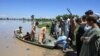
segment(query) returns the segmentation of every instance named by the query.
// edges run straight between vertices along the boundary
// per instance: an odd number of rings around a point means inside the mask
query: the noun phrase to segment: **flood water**
[[[6,21],[2,20],[0,22],[0,56],[63,56],[63,53],[59,50],[52,49],[54,50],[47,49],[33,45],[23,42],[19,40],[14,37],[14,33],[13,33],[15,29],[16,29],[20,26],[24,27],[23,28],[23,31],[26,32],[28,31],[29,33],[31,29],[31,22],[24,21],[26,22],[20,21],[8,21],[4,20]]]

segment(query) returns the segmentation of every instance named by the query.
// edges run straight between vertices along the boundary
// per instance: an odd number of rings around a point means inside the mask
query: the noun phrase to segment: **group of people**
[[[45,39],[46,28],[49,26],[40,28],[40,30],[38,34],[37,32],[38,36],[38,39],[35,38],[36,36],[35,37],[36,33],[37,26],[39,23],[34,21],[34,24],[32,24],[32,28],[31,32],[26,32],[26,34],[24,36],[22,32],[22,27],[20,25],[19,29],[16,30],[18,35],[20,36],[18,37],[22,37],[23,40],[34,41],[38,41],[40,45],[41,44],[42,45]]]
[[[56,45],[60,43],[64,44],[63,45],[63,50],[64,52],[68,50],[69,45],[73,45],[74,37],[75,23],[76,25],[74,16],[69,17],[71,18],[67,18],[63,20],[63,18],[62,18],[58,21],[53,21],[52,24],[50,34],[51,35],[55,37],[56,40],[57,38],[57,43],[56,41],[57,44]]]
[[[73,18],[73,16],[64,20],[63,20],[52,22],[51,30],[50,34],[52,35],[56,35],[57,39],[59,39],[59,37],[64,36],[68,37],[67,38],[63,37],[63,39],[67,42],[68,42],[67,39],[70,38],[70,40],[71,38],[70,45],[73,45],[73,41],[77,42],[76,43],[75,47],[76,45],[77,56],[100,56],[100,52],[97,52],[100,51],[100,49],[98,51],[97,48],[98,49],[96,45],[97,40],[99,43],[100,41],[100,15],[95,13],[91,10],[87,10],[89,11],[86,11],[84,15],[81,17],[77,19],[76,20],[74,16]],[[99,45],[99,49],[100,47]]]
[[[77,42],[76,43],[75,47],[76,45],[77,56],[100,56],[100,54],[97,49],[98,49],[96,43],[98,40],[100,43],[100,15],[95,14],[92,10],[87,10],[89,11],[86,11],[84,15],[81,17],[77,19],[76,20],[74,16],[71,16],[71,17],[64,20],[62,19],[59,21],[53,21],[52,24],[50,34],[55,36],[55,37],[57,40],[55,44],[56,45],[58,45],[60,43],[64,44],[63,49],[65,50],[67,49],[69,45],[73,45],[73,41]],[[38,42],[41,44],[43,44],[44,38],[45,40],[46,28],[48,27],[42,27],[40,30],[38,38]],[[27,31],[27,34],[23,37],[27,37],[24,39],[30,40],[28,39],[33,40],[34,40],[35,34],[35,26],[33,26],[30,38],[26,36],[29,36],[30,35]],[[68,44],[68,42],[70,39],[70,44]],[[21,30],[21,27],[20,28]]]
[[[89,10],[84,13],[86,14],[82,16],[81,19],[78,20],[78,24],[79,26],[76,36],[76,42],[77,56],[100,56],[100,55],[97,50],[98,47],[96,45],[97,40],[100,42],[99,38],[100,40],[100,20],[99,22],[100,18],[100,15],[95,14],[92,10]]]

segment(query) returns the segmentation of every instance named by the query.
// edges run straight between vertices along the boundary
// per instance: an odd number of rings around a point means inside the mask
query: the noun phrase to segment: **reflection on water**
[[[23,31],[26,32],[28,31],[29,33],[31,29],[31,22],[16,21],[5,21],[1,20],[0,23],[0,56],[58,56],[59,54],[58,53],[62,54],[61,53],[59,50],[59,52],[56,50],[52,51],[54,50],[50,50],[36,46],[25,43],[20,41],[14,37],[13,31],[20,26],[24,27],[23,28]]]

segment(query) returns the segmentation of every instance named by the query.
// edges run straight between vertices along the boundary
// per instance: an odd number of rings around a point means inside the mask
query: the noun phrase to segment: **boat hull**
[[[55,47],[54,42],[55,42],[54,39],[51,43],[45,44],[42,45],[37,42],[33,41],[24,40],[22,37],[15,33],[15,30],[14,33],[15,37],[21,41],[34,45],[46,48],[53,49]]]

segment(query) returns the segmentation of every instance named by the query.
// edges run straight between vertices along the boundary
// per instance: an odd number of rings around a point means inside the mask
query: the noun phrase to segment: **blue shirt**
[[[59,36],[57,40],[58,41],[62,40],[65,41],[66,41],[67,37],[65,36]]]

